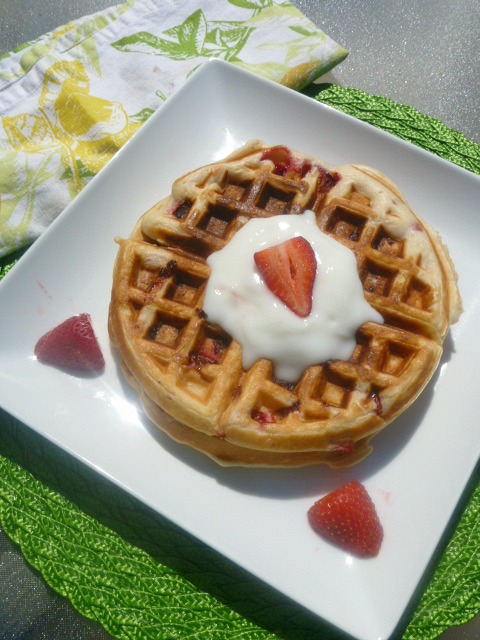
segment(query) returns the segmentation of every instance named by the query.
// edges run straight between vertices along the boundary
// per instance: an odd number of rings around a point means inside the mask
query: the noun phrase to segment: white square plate
[[[0,336],[0,404],[13,415],[255,575],[336,626],[362,640],[388,639],[399,621],[437,545],[477,461],[480,448],[477,395],[480,384],[480,265],[478,247],[480,180],[468,172],[304,96],[217,60],[205,64],[148,122],[49,228],[0,284],[1,331]],[[334,164],[357,163],[379,168],[398,185],[415,211],[442,233],[458,270],[465,311],[449,338],[437,375],[413,407],[374,440],[374,454],[359,466],[348,471],[332,471],[322,467],[294,470],[223,469],[196,452],[172,442],[143,418],[135,399],[120,375],[108,341],[107,318],[116,236],[126,237],[144,210],[169,193],[172,180],[187,171],[220,158],[252,138],[290,146]],[[317,498],[352,478],[364,483],[376,504],[386,535],[378,558],[360,561],[325,543],[307,526],[306,511]],[[33,357],[33,347],[41,335],[73,313],[89,312],[107,361],[103,375],[77,377],[40,364]]]

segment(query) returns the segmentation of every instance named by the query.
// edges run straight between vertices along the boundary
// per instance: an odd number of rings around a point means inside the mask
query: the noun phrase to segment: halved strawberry
[[[36,344],[34,352],[39,361],[46,364],[78,370],[100,370],[106,365],[92,326],[90,316],[84,313],[69,318],[42,336]]]
[[[323,537],[350,553],[363,558],[374,557],[378,555],[383,539],[383,529],[378,517],[374,504],[364,486],[357,481],[352,481],[317,501],[308,511],[308,519],[313,529]]]
[[[255,263],[265,284],[270,290],[277,297],[292,311],[300,317],[306,317],[311,313],[312,305],[312,293],[317,267],[315,254],[310,244],[305,238],[298,236],[263,250],[254,254]]]

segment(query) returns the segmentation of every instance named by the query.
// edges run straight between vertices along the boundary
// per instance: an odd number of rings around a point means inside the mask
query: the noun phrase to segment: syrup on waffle
[[[315,159],[283,147],[270,147],[253,140],[223,161],[195,170],[174,182],[171,194],[143,215],[128,240],[121,240],[115,266],[109,317],[110,338],[119,351],[126,378],[138,392],[148,417],[172,438],[206,453],[222,465],[295,466],[323,463],[333,466],[352,466],[371,452],[370,439],[415,401],[432,376],[440,359],[445,335],[462,310],[456,275],[447,251],[437,234],[411,211],[398,189],[378,171],[358,166],[331,167]],[[276,379],[272,361],[260,358],[246,371],[242,366],[242,347],[220,326],[210,323],[203,310],[203,299],[210,272],[206,259],[213,252],[223,248],[248,220],[276,215],[297,215],[308,209],[315,212],[318,228],[354,252],[366,301],[383,316],[384,324],[368,322],[357,329],[355,352],[348,361],[333,360],[308,367],[294,384]]]

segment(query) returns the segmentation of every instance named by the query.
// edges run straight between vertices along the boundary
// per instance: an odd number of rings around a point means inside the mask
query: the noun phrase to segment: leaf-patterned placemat
[[[251,576],[111,484],[1,411],[0,416],[0,523],[10,538],[19,545],[27,561],[36,568],[55,591],[67,598],[80,613],[98,622],[115,638],[168,640],[175,638],[263,640],[267,638],[289,640],[340,640],[345,636]],[[477,551],[480,540],[480,488],[476,474],[468,488],[429,572],[400,624],[396,637],[405,640],[433,640],[450,627],[470,621],[480,610],[480,571]],[[390,132],[480,174],[480,147],[435,120],[402,105],[352,89],[312,86],[306,92],[321,101]],[[18,252],[0,262],[0,277],[10,270],[19,256]]]

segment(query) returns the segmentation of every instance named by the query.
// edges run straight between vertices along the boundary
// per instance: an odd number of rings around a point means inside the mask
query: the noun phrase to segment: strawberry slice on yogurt
[[[300,236],[296,236],[284,242],[265,249],[254,254],[254,261],[267,287],[290,309],[298,316],[307,317],[312,311],[312,291],[317,269],[315,253],[307,240]]]

